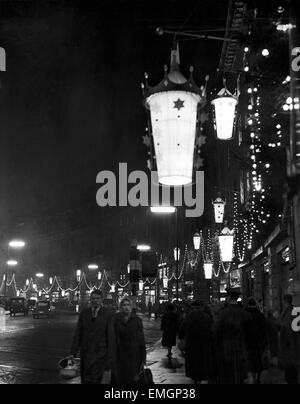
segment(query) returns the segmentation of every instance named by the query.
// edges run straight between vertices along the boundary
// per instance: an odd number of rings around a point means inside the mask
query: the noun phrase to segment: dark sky
[[[169,63],[172,36],[159,37],[155,33],[155,28],[160,25],[170,29],[191,29],[224,28],[227,14],[227,1],[187,0],[141,1],[88,1],[1,1],[0,45],[5,48],[7,55],[7,72],[1,73],[0,112],[0,221],[3,240],[7,233],[17,235],[18,226],[26,226],[36,222],[41,225],[46,221],[52,221],[52,228],[67,211],[86,211],[86,226],[97,216],[101,217],[101,208],[96,206],[95,199],[97,188],[95,180],[98,171],[115,169],[119,162],[128,162],[130,169],[146,169],[146,149],[142,143],[146,119],[140,86],[145,70],[149,73],[149,82],[154,85],[163,78],[163,65]],[[206,74],[215,72],[220,58],[222,42],[197,40],[180,42],[182,71],[187,76],[189,65],[195,65],[195,78],[201,85]]]

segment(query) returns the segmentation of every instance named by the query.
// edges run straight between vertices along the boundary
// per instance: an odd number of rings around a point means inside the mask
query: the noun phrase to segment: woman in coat
[[[171,359],[172,355],[172,347],[177,345],[176,344],[176,337],[178,329],[178,316],[176,312],[175,313],[175,308],[173,304],[169,303],[166,308],[166,313],[163,315],[161,323],[161,330],[163,331],[162,338],[162,345],[168,349],[168,353],[167,356],[170,360]]]
[[[121,301],[120,308],[120,312],[116,314],[114,326],[116,341],[116,357],[114,370],[112,379],[114,383],[121,384],[133,384],[138,382],[139,374],[143,367],[146,361],[146,350],[144,334],[142,321],[132,310],[132,302],[127,296]]]

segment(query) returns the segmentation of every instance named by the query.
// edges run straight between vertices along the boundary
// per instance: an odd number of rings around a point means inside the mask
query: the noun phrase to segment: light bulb
[[[268,49],[267,50],[266,48],[262,50],[262,55],[265,57],[269,56],[270,53]]]

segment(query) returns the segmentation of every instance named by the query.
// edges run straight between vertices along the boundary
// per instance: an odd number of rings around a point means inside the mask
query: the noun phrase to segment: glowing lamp
[[[212,279],[213,265],[214,264],[210,261],[205,261],[204,264],[204,269],[205,279]]]
[[[176,247],[174,249],[174,259],[175,261],[179,261],[180,257],[180,248]]]
[[[165,278],[163,280],[163,288],[166,289],[168,288],[168,280],[169,279]]]
[[[223,223],[224,213],[226,202],[219,197],[217,197],[215,201],[213,203],[214,208],[215,222],[218,223]]]
[[[155,87],[149,87],[147,81],[144,95],[146,107],[150,110],[150,117],[156,161],[159,183],[171,186],[180,186],[192,183],[193,164],[198,108],[199,104],[205,102],[205,90],[201,90],[195,83],[192,76],[192,69],[190,69],[191,74],[188,80],[179,72],[179,52],[178,48],[171,53],[171,64],[169,74],[165,66],[165,78]]]
[[[193,240],[194,248],[195,250],[199,250],[201,241],[201,237],[199,233],[200,232],[195,232],[194,237],[193,235]]]
[[[235,125],[236,109],[238,101],[238,96],[231,94],[225,86],[218,94],[218,96],[210,103],[214,106],[215,128],[218,139],[223,140],[230,140],[233,138],[233,134]]]
[[[139,291],[143,291],[144,284],[143,281],[140,280],[139,283]]]
[[[97,275],[98,280],[101,281],[102,275],[103,274],[99,271]]]
[[[30,282],[29,279],[26,279],[26,286],[28,286]]]
[[[79,268],[76,272],[77,281],[79,282],[81,277],[81,271]]]
[[[49,281],[50,285],[54,284],[53,283],[53,278],[51,277],[50,276]]]
[[[223,262],[231,262],[233,258],[233,252],[234,234],[234,230],[230,230],[227,226],[221,232],[219,236],[219,244],[220,248],[221,260]]]

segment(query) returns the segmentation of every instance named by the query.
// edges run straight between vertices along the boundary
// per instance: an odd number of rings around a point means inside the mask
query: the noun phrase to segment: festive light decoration
[[[217,197],[215,201],[213,202],[214,210],[215,222],[218,223],[223,223],[225,206],[226,205],[226,201],[222,200],[222,198],[221,197]]]
[[[219,236],[220,253],[222,262],[231,262],[233,258],[233,254],[234,234],[234,230],[230,230],[228,227],[224,227]]]
[[[146,87],[142,86],[147,107],[149,108],[150,112],[151,123],[159,182],[164,185],[179,186],[192,183],[193,162],[198,110],[199,104],[205,104],[205,88],[199,89],[193,81],[192,72],[192,68],[190,77],[188,81],[179,71],[179,52],[178,48],[171,53],[171,66],[169,74],[165,66],[165,76],[162,82],[155,87],[150,88],[146,80]]]
[[[212,277],[213,267],[213,263],[211,261],[207,261],[205,262],[204,263],[204,267],[205,279],[211,279]]]
[[[218,139],[223,140],[230,140],[233,138],[234,126],[235,128],[236,109],[238,102],[238,92],[235,93],[235,95],[231,94],[226,87],[226,84],[224,80],[225,87],[218,93],[218,95],[211,103],[214,107],[215,124],[215,128]]]
[[[176,247],[174,249],[174,259],[175,261],[179,261],[180,257],[180,248]]]
[[[16,248],[23,248],[25,246],[25,242],[21,240],[13,240],[9,242],[9,247]]]
[[[194,236],[193,237],[193,242],[195,250],[199,250],[200,247],[201,237],[199,233],[200,232],[195,232]]]

